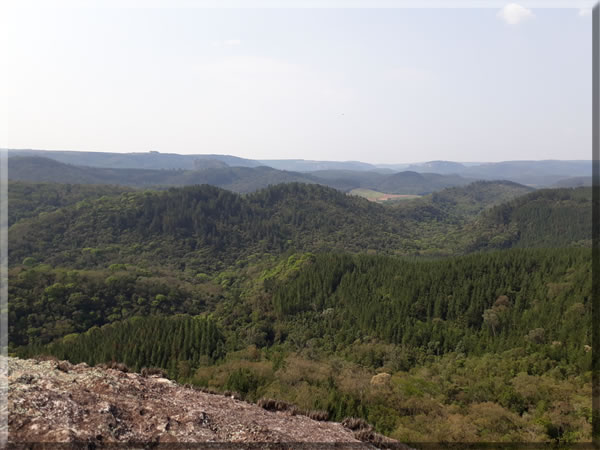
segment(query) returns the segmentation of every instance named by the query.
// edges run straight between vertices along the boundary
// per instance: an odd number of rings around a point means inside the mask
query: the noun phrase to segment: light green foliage
[[[11,352],[25,357],[41,353],[93,364],[118,360],[137,370],[144,366],[160,366],[174,379],[220,390],[238,390],[248,401],[268,397],[284,400],[306,410],[326,410],[334,421],[353,416],[370,421],[378,431],[404,441],[544,441],[564,443],[590,440],[591,296],[591,251],[579,247],[588,245],[591,227],[591,190],[541,190],[512,199],[529,190],[513,183],[475,183],[470,189],[456,188],[394,206],[381,206],[317,185],[284,184],[242,197],[207,185],[159,192],[91,192],[74,187],[35,187],[42,197],[27,204],[26,195],[20,195],[19,218],[10,229],[9,335]],[[56,204],[42,199],[52,192],[60,197]]]

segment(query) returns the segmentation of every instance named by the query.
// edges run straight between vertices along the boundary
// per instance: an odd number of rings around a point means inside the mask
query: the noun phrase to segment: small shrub
[[[147,377],[156,375],[162,378],[167,378],[167,373],[163,369],[155,367],[143,367],[140,372],[143,377]]]
[[[286,402],[281,401],[272,399],[265,398],[261,398],[257,403],[258,406],[266,410],[273,411],[286,411],[291,409],[292,405]]]
[[[225,388],[231,391],[238,392],[245,396],[257,389],[260,383],[258,376],[248,369],[244,368],[235,370],[231,373],[225,385]]]
[[[368,429],[363,429],[355,432],[354,437],[362,442],[368,443],[372,444],[378,448],[393,448],[398,449],[407,448],[408,450],[409,447],[402,446],[398,447],[398,444],[394,441],[380,434]]]
[[[361,418],[347,417],[341,423],[344,427],[353,431],[357,430],[368,429],[372,429],[371,425],[368,424],[365,420]]]
[[[329,413],[326,411],[318,410],[308,411],[307,415],[310,419],[318,421],[327,421],[329,417]]]
[[[237,400],[241,400],[242,398],[242,397],[239,393],[229,390],[225,390],[222,395],[226,397],[230,397],[233,399]]]

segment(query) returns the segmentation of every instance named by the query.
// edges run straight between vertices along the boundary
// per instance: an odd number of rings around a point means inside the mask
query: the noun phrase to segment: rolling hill
[[[473,216],[488,208],[534,191],[533,188],[509,181],[500,180],[498,181],[482,181],[474,182],[465,186],[455,187],[451,187],[432,194],[428,197],[432,204],[446,211],[452,212],[468,216]]]
[[[457,186],[469,184],[473,180],[464,178],[457,175],[443,175],[432,173],[419,173],[411,171],[405,171],[385,176],[373,189],[383,192],[393,194],[406,194],[423,195],[452,186]]]
[[[493,207],[474,220],[469,219],[478,211],[505,198],[528,189],[511,184],[478,184],[471,195],[479,198],[479,202],[469,201],[468,189],[451,191],[428,200],[408,200],[398,207],[385,207],[323,186],[292,183],[275,186],[244,196],[206,185],[157,191],[134,192],[82,202],[17,223],[11,227],[9,237],[11,265],[29,257],[56,264],[98,265],[117,257],[123,261],[146,260],[214,270],[253,255],[278,254],[291,250],[302,251],[344,250],[353,252],[374,251],[390,254],[411,254],[429,249],[434,253],[462,253],[479,249],[519,246],[552,247],[589,243],[591,236],[591,189],[537,191]]]
[[[534,190],[511,182],[501,181],[458,186],[392,207],[375,204],[317,184],[288,183],[241,195],[208,184],[151,191],[115,190],[98,197],[93,187],[18,183],[21,218],[9,228],[9,322],[10,352],[19,356],[52,355],[75,362],[125,364],[134,369],[158,367],[172,379],[204,389],[237,392],[242,398],[285,411],[316,410],[313,414],[367,428],[407,442],[448,439],[461,442],[498,440],[571,442],[588,439],[591,432],[590,383],[591,351],[591,256],[588,248],[591,234],[591,188]],[[65,362],[58,371],[67,373],[73,368]],[[29,386],[30,378],[18,378],[19,382]]]
[[[221,265],[257,253],[279,253],[291,249],[313,250],[332,249],[359,251],[375,250],[398,253],[403,247],[402,241],[409,237],[409,231],[403,229],[399,213],[366,200],[346,195],[334,189],[321,186],[290,183],[271,187],[246,196],[242,196],[214,187],[205,185],[151,192],[127,193],[117,198],[107,197],[64,208],[11,226],[9,236],[11,261],[18,262],[29,256],[55,263],[77,262],[83,265],[116,257],[126,260],[138,259],[172,261],[193,266]]]
[[[567,178],[559,180],[553,187],[571,188],[575,187],[592,186],[593,180],[592,176],[581,176],[579,177]]]
[[[534,187],[551,187],[558,183],[562,180],[577,177],[591,176],[592,168],[591,160],[566,161],[562,160],[541,160],[537,161],[508,161],[489,163],[459,163],[448,161],[433,161],[410,165],[406,167],[402,166],[402,170],[408,170],[422,173],[433,172],[441,174],[453,174],[472,179],[489,180],[503,179]]]
[[[551,187],[562,180],[577,177],[591,177],[591,160],[579,160],[573,161],[561,160],[516,161],[465,163],[449,161],[434,161],[410,164],[373,164],[357,161],[319,161],[296,159],[266,160],[252,160],[229,155],[206,154],[186,155],[171,153],[161,153],[154,151],[143,153],[121,153],[66,151],[28,150],[8,149],[9,156],[26,156],[47,157],[67,164],[90,167],[120,169],[172,169],[189,170],[190,168],[215,167],[222,164],[232,167],[251,167],[268,166],[275,169],[302,173],[328,171],[391,173],[401,171],[458,176],[471,180],[491,180],[504,179],[535,187]],[[381,187],[373,185],[354,185],[345,187],[335,187],[345,190],[361,187],[382,191]],[[443,186],[457,185],[462,184],[454,182]],[[430,193],[439,188],[429,189]],[[415,192],[404,192],[408,194]]]
[[[8,225],[10,226],[22,219],[36,217],[41,214],[50,212],[66,206],[74,205],[81,201],[94,200],[106,196],[118,196],[125,192],[131,192],[131,188],[118,186],[50,183],[36,183],[13,181],[8,181]]]
[[[476,221],[471,231],[475,237],[467,247],[468,252],[479,249],[519,247],[519,248],[544,247],[591,246],[592,228],[592,187],[581,187],[579,188],[545,189],[536,191],[495,206],[484,213]]]
[[[62,163],[52,159],[35,156],[17,156],[9,158],[9,179],[18,181],[121,185],[142,188],[154,188],[208,184],[241,193],[253,192],[271,185],[294,182],[323,184],[344,191],[362,187],[381,191],[392,194],[427,194],[450,186],[467,184],[469,180],[454,175],[420,174],[413,172],[404,172],[388,174],[369,171],[360,171],[334,170],[300,173],[274,169],[266,166],[252,167],[228,167],[222,162],[212,159],[194,160],[194,170],[172,169],[158,169],[106,168],[79,166]]]
[[[252,192],[273,184],[296,182],[314,183],[319,181],[311,177],[297,173],[281,171],[264,166],[256,167],[229,167],[220,165],[215,166],[212,160],[204,160],[208,165],[196,162],[195,166],[201,168],[194,170],[170,169],[120,169],[78,166],[62,163],[52,159],[33,156],[35,157],[9,157],[9,179],[21,181],[67,183],[76,184],[105,184],[146,188],[208,184],[237,192]]]
[[[120,169],[187,169],[194,166],[195,160],[207,159],[220,161],[230,166],[247,167],[257,167],[263,164],[257,161],[226,155],[203,154],[199,155],[185,155],[173,153],[161,153],[154,151],[143,153],[117,153],[101,152],[34,150],[24,149],[9,149],[9,157],[16,156],[25,156],[49,158],[67,164],[81,166]]]

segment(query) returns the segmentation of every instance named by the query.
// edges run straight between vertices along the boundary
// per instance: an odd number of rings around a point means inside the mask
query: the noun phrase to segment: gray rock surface
[[[101,445],[120,442],[131,443],[196,443],[203,442],[256,443],[337,443],[336,448],[371,446],[356,439],[356,433],[335,422],[320,422],[286,411],[271,412],[249,403],[184,387],[164,378],[148,377],[116,370],[90,367],[85,364],[72,365],[67,362],[27,360],[8,358],[8,419],[9,443],[38,442],[56,442]]]

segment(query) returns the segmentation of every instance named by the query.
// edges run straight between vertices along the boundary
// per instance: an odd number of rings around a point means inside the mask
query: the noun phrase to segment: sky
[[[433,160],[488,161],[535,159],[591,159],[592,128],[592,21],[589,9],[542,9],[508,2],[496,8],[424,9],[332,9],[80,8],[17,8],[2,16],[0,50],[5,69],[1,71],[0,147],[119,152],[159,152],[189,154],[228,154],[255,159],[357,160],[372,163],[407,163]]]

